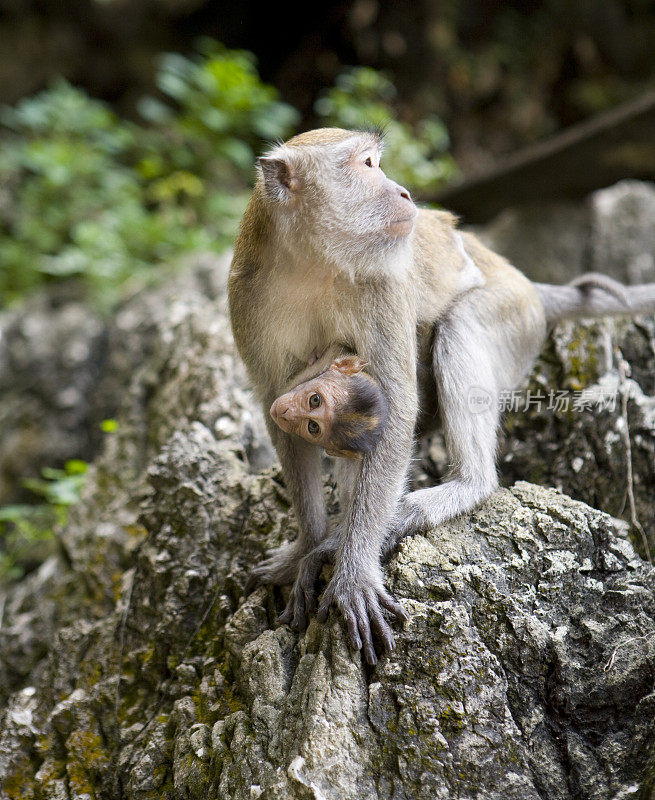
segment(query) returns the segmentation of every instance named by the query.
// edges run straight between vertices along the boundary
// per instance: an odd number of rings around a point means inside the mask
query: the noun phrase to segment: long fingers
[[[248,577],[245,584],[244,591],[245,595],[248,595],[254,591],[262,583],[261,578],[256,572],[251,572]]]
[[[277,619],[278,624],[288,624],[292,630],[302,633],[306,630],[310,615],[316,608],[316,591],[315,586],[320,562],[316,563],[311,560],[303,559],[296,581],[291,591],[286,608]]]
[[[326,622],[331,606],[337,605],[344,619],[348,644],[353,649],[362,650],[365,661],[371,665],[377,664],[377,653],[389,653],[395,647],[395,638],[389,622],[385,617],[382,609],[386,608],[403,620],[408,619],[408,614],[402,605],[395,600],[384,590],[368,587],[351,595],[347,601],[333,596],[328,586],[321,602],[318,613],[319,622]]]
[[[378,641],[381,643],[383,651],[387,653],[394,649],[395,643],[395,639],[390,626],[383,614],[377,602],[368,594],[367,599],[368,611],[372,628]]]
[[[322,624],[327,621],[331,605],[332,605],[332,600],[328,593],[328,589],[324,593],[323,597],[318,609],[317,614],[317,620]]]
[[[362,643],[359,633],[359,628],[358,619],[354,609],[348,608],[343,613],[346,625],[347,637],[349,643],[353,649],[360,650]]]
[[[355,603],[359,633],[361,638],[363,654],[366,662],[370,665],[375,665],[377,662],[377,658],[371,632],[368,604],[360,596]]]
[[[381,605],[405,623],[409,619],[409,615],[404,606],[393,598],[389,593],[383,589],[377,591],[378,598]]]

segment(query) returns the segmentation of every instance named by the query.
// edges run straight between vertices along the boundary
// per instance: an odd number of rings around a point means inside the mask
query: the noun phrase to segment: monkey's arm
[[[372,320],[361,328],[368,332],[368,336],[357,344],[357,352],[369,361],[371,371],[380,383],[388,398],[389,412],[384,432],[375,450],[356,463],[359,468],[356,474],[351,503],[341,527],[333,577],[325,590],[318,612],[319,621],[325,622],[332,605],[339,609],[345,620],[350,644],[356,649],[363,648],[366,661],[372,665],[377,661],[373,640],[374,633],[384,650],[391,650],[394,645],[393,632],[383,613],[384,607],[401,619],[407,619],[406,611],[385,589],[380,563],[380,550],[405,483],[412,446],[412,439],[417,409],[417,397],[415,365],[416,353],[415,333],[412,313],[408,311],[391,319]],[[394,298],[384,306],[396,315],[399,298]]]
[[[299,560],[317,546],[325,536],[327,527],[327,518],[323,494],[322,469],[320,452],[318,448],[297,437],[293,437],[280,430],[273,422],[267,412],[274,398],[264,401],[264,412],[268,430],[278,455],[287,487],[298,522],[298,538],[270,552],[267,558],[251,571],[245,590],[250,591],[260,584],[285,584],[295,582]]]
[[[399,505],[395,533],[384,548],[388,553],[404,535],[437,527],[447,520],[469,511],[493,493],[497,487],[496,458],[501,393],[511,392],[527,373],[541,349],[546,333],[544,314],[536,292],[527,279],[507,270],[485,286],[473,289],[452,306],[439,324],[433,348],[433,366],[440,413],[451,467],[448,479],[439,485],[406,494]]]

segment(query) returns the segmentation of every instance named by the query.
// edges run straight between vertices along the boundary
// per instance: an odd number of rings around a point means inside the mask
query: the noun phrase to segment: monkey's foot
[[[394,517],[393,523],[382,545],[380,556],[382,564],[387,562],[395,552],[404,538],[410,535],[424,531],[434,526],[425,511],[425,498],[421,496],[421,492],[432,490],[419,490],[406,495],[400,501]]]
[[[369,665],[376,665],[377,659],[373,638],[375,637],[383,654],[394,649],[395,641],[391,627],[383,613],[384,608],[404,622],[410,617],[404,607],[384,588],[381,575],[369,574],[354,576],[335,573],[324,593],[317,615],[319,622],[326,622],[331,607],[336,606],[343,616],[346,626],[348,642],[353,649],[363,649],[364,658]]]
[[[325,540],[300,560],[296,579],[285,608],[276,621],[280,624],[287,624],[295,631],[303,633],[308,624],[308,617],[316,608],[316,585],[319,575],[324,564],[333,562],[338,544],[338,540],[331,538]]]
[[[495,476],[493,480],[471,483],[458,479],[447,481],[437,486],[410,492],[401,499],[396,512],[393,526],[382,547],[381,558],[384,560],[390,556],[403,538],[414,533],[423,532],[442,524],[447,521],[471,510],[491,495],[497,487]]]
[[[282,585],[292,583],[296,580],[299,564],[303,555],[296,542],[291,542],[269,551],[267,557],[251,571],[245,585],[245,593],[248,594],[261,585],[267,584]]]
[[[430,525],[421,503],[408,502],[408,498],[413,494],[419,494],[414,492],[401,499],[395,515],[393,523],[381,547],[381,562],[386,563],[397,549],[403,539],[408,536],[428,529]]]

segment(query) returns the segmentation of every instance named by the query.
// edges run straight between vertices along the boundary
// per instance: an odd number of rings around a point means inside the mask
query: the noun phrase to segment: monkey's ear
[[[351,376],[360,372],[369,364],[355,355],[337,357],[333,362],[332,367],[336,369],[346,376]]]
[[[262,172],[266,192],[269,197],[274,200],[283,201],[288,200],[298,188],[299,182],[289,162],[283,158],[262,156],[256,161]]]

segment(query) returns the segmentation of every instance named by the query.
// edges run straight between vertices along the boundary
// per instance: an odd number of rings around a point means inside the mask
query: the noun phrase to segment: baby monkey
[[[387,400],[378,383],[363,370],[368,364],[355,355],[341,355],[333,358],[328,355],[326,368],[318,374],[300,383],[274,401],[270,410],[271,417],[284,432],[297,435],[310,443],[324,448],[328,455],[356,459],[372,451],[382,435],[388,414]],[[322,360],[314,355],[309,361],[310,367]]]

